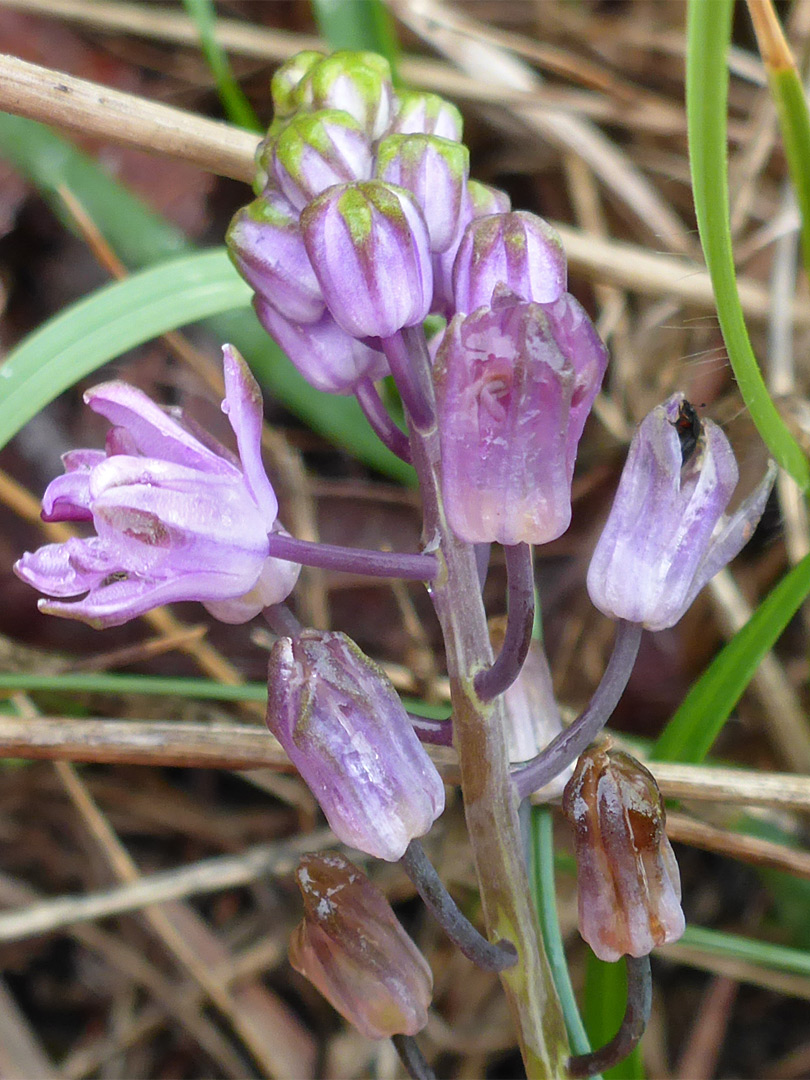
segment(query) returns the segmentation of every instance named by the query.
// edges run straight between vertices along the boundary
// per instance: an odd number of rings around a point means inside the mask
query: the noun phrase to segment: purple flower
[[[325,301],[309,260],[299,228],[299,213],[280,192],[268,192],[236,213],[227,231],[226,241],[229,252],[240,274],[264,301],[272,305],[289,320],[302,323],[316,323],[325,312]]]
[[[256,296],[254,300],[254,307],[260,322],[287,355],[298,371],[312,386],[326,393],[350,394],[362,378],[379,379],[388,374],[388,363],[383,353],[368,346],[342,330],[327,310],[316,323],[298,323],[279,313],[275,306]]]
[[[301,210],[315,197],[333,185],[370,178],[373,164],[371,144],[360,124],[347,113],[336,110],[325,110],[315,113],[297,113],[275,139],[268,144],[265,158],[272,154],[272,160],[260,160],[259,165],[265,167],[268,176],[274,176],[283,193],[297,210]]]
[[[308,205],[301,215],[301,226],[307,251],[332,316],[341,328],[355,338],[388,338],[401,329],[421,322],[429,312],[433,286],[428,231],[422,212],[410,191],[377,181],[332,186]]]
[[[565,292],[567,276],[565,257],[559,236],[546,221],[527,211],[475,218],[465,231],[455,259],[453,275],[453,293],[456,312],[467,313],[491,304],[496,287],[507,288],[523,301],[546,304],[554,302]]]
[[[661,630],[677,623],[706,583],[741,550],[750,537],[764,509],[776,473],[772,462],[762,481],[731,517],[723,515],[738,481],[738,469],[731,446],[721,429],[709,420],[701,420],[680,392],[655,409],[642,421],[633,438],[610,514],[595,550],[587,576],[588,592],[595,606],[610,617],[639,623],[651,630]]]
[[[444,789],[441,778],[418,739],[397,694],[384,673],[345,634],[305,630],[295,638],[280,638],[272,648],[268,671],[268,725],[317,798],[332,829],[342,842],[388,862],[399,860],[412,839],[424,835],[444,809]]]
[[[338,853],[304,856],[296,874],[305,909],[304,919],[290,937],[289,960],[294,969],[311,981],[330,1003],[367,1038],[382,1039],[398,1034],[416,1035],[426,1024],[433,983],[431,968],[399,923],[385,896],[358,868]]]
[[[64,456],[66,474],[50,483],[43,498],[43,518],[48,521],[71,520],[92,521],[98,535],[45,546],[20,558],[14,568],[19,577],[45,594],[61,598],[85,595],[80,601],[39,600],[41,611],[83,621],[99,628],[118,625],[166,603],[181,600],[201,600],[217,617],[229,622],[246,621],[267,605],[282,601],[294,587],[300,567],[268,557],[267,533],[279,529],[277,500],[262,466],[260,448],[262,409],[260,390],[243,360],[232,346],[224,347],[226,396],[223,405],[237,438],[240,459],[179,416],[170,416],[140,391],[122,382],[109,382],[86,392],[85,403],[112,422],[105,451],[77,450]]]
[[[607,354],[583,308],[567,293],[553,304],[518,304],[512,296],[497,296],[491,308],[483,308],[468,316],[457,315],[448,327],[436,357],[437,408],[442,449],[443,494],[448,521],[456,535],[468,542],[545,543],[561,535],[569,525],[571,483],[579,438],[605,370]]]
[[[387,183],[397,185],[412,192],[424,214],[430,239],[431,253],[445,252],[451,245],[459,232],[461,216],[466,207],[466,185],[469,168],[469,152],[463,144],[438,137],[418,135],[390,135],[379,143],[374,177]]]
[[[681,892],[678,866],[665,831],[665,810],[655,779],[646,768],[626,753],[599,748],[582,755],[564,791],[562,807],[575,832],[580,933],[600,959],[613,963],[626,953],[636,958],[649,954],[654,947],[678,940],[686,927],[680,904]]]

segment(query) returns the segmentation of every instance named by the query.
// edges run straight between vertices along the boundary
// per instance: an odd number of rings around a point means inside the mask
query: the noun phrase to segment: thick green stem
[[[516,792],[509,775],[502,698],[483,704],[474,690],[474,676],[493,662],[473,546],[457,540],[447,525],[441,500],[439,435],[435,423],[427,430],[410,426],[413,463],[419,476],[424,506],[424,541],[428,551],[436,550],[443,565],[429,590],[443,630],[452,697],[455,744],[459,755],[466,816],[489,939],[495,941],[504,938],[514,943],[519,955],[518,964],[499,973],[517,1029],[526,1071],[529,1079],[567,1076],[568,1041],[564,1021],[534,913],[518,821]],[[406,332],[413,364],[428,362],[417,332]]]

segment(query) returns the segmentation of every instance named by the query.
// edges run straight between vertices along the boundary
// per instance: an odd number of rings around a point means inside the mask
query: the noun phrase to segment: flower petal
[[[114,556],[96,536],[85,540],[72,538],[63,543],[45,545],[34,552],[26,552],[15,564],[13,568],[18,577],[41,592],[54,596],[66,597],[79,595],[93,588],[120,567]]]
[[[244,359],[232,345],[224,345],[223,358],[226,395],[222,403],[222,410],[227,416],[236,436],[245,481],[259,509],[267,530],[269,532],[278,515],[278,501],[264,469],[261,452],[261,438],[263,418],[263,407],[261,391]]]

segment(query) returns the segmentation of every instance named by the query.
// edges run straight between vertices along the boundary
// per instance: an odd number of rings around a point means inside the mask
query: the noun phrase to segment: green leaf
[[[731,711],[753,676],[763,657],[773,646],[810,591],[810,554],[782,579],[759,606],[750,619],[727,644],[695,684],[652,748],[652,759],[696,763],[703,761]]]
[[[796,195],[801,217],[801,244],[805,268],[810,274],[810,117],[803,85],[795,67],[768,71],[770,88],[778,109],[781,130],[791,178]]]
[[[389,61],[395,81],[399,50],[394,24],[387,6],[380,0],[313,0],[312,7],[321,34],[333,50],[365,50],[379,53]]]
[[[728,957],[785,973],[810,977],[810,953],[788,947],[702,927],[688,925],[681,940],[683,944],[696,947],[712,955]]]
[[[251,292],[235,273],[224,250],[218,249],[164,263],[102,288],[70,307],[35,331],[10,353],[0,369],[0,447],[6,444],[32,417],[59,394],[113,358],[169,330],[181,327],[206,316],[249,304]]]
[[[810,486],[810,471],[806,457],[790,433],[769,395],[750,343],[738,294],[730,228],[727,164],[727,122],[728,72],[726,56],[730,38],[733,0],[690,0],[688,8],[686,93],[690,162],[696,215],[706,263],[712,280],[720,325],[732,367],[743,399],[760,434],[776,461],[790,473],[803,490]]]
[[[264,131],[248,100],[235,78],[232,71],[226,54],[216,37],[216,14],[212,0],[183,0],[184,7],[194,23],[197,29],[203,54],[216,82],[219,96],[227,117],[233,123],[248,130]]]
[[[584,1054],[590,1052],[591,1048],[579,1011],[571,982],[563,944],[557,910],[554,864],[553,825],[552,813],[548,807],[531,806],[531,855],[530,866],[532,889],[540,927],[554,982],[560,1002],[573,1054]]]
[[[605,963],[589,952],[586,974],[584,1019],[587,1033],[592,1045],[597,1048],[609,1042],[619,1029],[625,1012],[627,993],[625,965],[623,961],[613,964]],[[639,1046],[625,1060],[604,1073],[605,1080],[644,1080],[644,1071]]]

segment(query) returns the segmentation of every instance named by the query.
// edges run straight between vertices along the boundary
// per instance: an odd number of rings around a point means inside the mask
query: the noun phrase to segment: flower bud
[[[282,191],[296,209],[301,210],[314,198],[331,186],[371,177],[373,162],[371,145],[359,123],[347,113],[333,110],[314,113],[298,113],[289,123],[268,148],[268,153],[272,154],[272,163],[265,162],[268,174],[274,175]]]
[[[458,234],[462,211],[465,206],[466,183],[469,170],[469,151],[463,144],[432,136],[418,135],[390,135],[378,145],[375,178],[410,190],[424,213],[430,239],[431,251],[435,253],[447,250]]]
[[[389,129],[391,133],[432,135],[458,142],[462,139],[463,121],[460,111],[449,102],[435,94],[412,91],[398,91],[396,97],[395,112]]]
[[[304,855],[297,872],[297,880],[304,902],[305,916],[290,938],[289,957],[292,967],[314,984],[335,1009],[370,1039],[385,1039],[397,1034],[414,1035],[425,1027],[433,982],[430,967],[396,918],[385,896],[361,871],[340,854]]]
[[[298,89],[297,97],[301,108],[308,110],[340,110],[352,116],[371,140],[377,140],[390,125],[394,98],[390,64],[381,56],[373,52],[341,51],[322,58],[309,68]]]
[[[307,206],[301,217],[301,226],[307,251],[330,311],[336,322],[354,338],[389,337],[401,329],[421,322],[429,312],[432,293],[432,271],[427,227],[422,212],[409,191],[377,181],[332,187]]]
[[[567,279],[566,262],[559,236],[549,224],[535,215],[525,212],[513,212],[507,214],[483,217],[472,221],[465,231],[455,261],[453,275],[453,295],[456,312],[468,313],[491,303],[497,286],[506,287],[524,302],[552,303],[565,292]]]
[[[282,194],[269,192],[236,212],[225,237],[228,251],[239,273],[260,296],[291,320],[304,323],[318,322],[325,310],[325,302],[305,248],[298,224],[298,213]]]
[[[731,517],[723,515],[738,481],[738,469],[731,445],[722,430],[709,420],[700,420],[691,404],[679,392],[646,416],[634,435],[610,514],[591,561],[586,582],[593,604],[610,617],[638,623],[655,632],[677,623],[706,583],[741,550],[750,537],[764,509],[776,473],[772,462],[761,482]]]
[[[284,317],[273,306],[257,296],[254,300],[254,307],[261,324],[286,354],[299,372],[313,387],[326,393],[351,394],[359,381],[366,376],[376,381],[388,374],[388,363],[383,353],[352,337],[339,327],[327,310],[317,323],[298,323]]]
[[[387,861],[399,860],[412,839],[424,835],[445,807],[442,780],[418,739],[397,694],[384,673],[344,634],[305,630],[294,639],[280,638],[272,648],[269,662],[267,723],[318,800],[334,833],[346,844]]]
[[[562,807],[575,832],[580,933],[600,959],[613,963],[626,953],[636,958],[649,954],[654,947],[678,940],[684,930],[679,871],[672,849],[665,833],[665,810],[656,782],[650,772],[627,753],[599,748],[582,755],[564,791]]]
[[[294,55],[277,69],[271,80],[271,93],[274,109],[274,119],[288,119],[301,107],[300,88],[301,82],[314,67],[325,59],[324,54],[313,50],[304,50]]]
[[[492,308],[483,308],[468,316],[457,315],[448,326],[436,357],[435,375],[442,456],[443,493],[448,521],[455,534],[467,542],[546,543],[561,535],[570,524],[570,491],[578,442],[586,416],[603,377],[607,354],[583,308],[567,293],[554,304],[520,304],[510,296],[497,296]]]
[[[562,719],[554,694],[550,669],[542,644],[536,640],[532,640],[528,654],[519,675],[503,694],[503,702],[507,725],[506,733],[510,763],[527,762],[545,748],[563,729]],[[545,787],[532,794],[546,800],[558,798],[573,770],[572,764]],[[490,634],[494,652],[499,652],[503,642],[506,623],[505,616],[490,620]]]
[[[434,285],[434,294],[432,308],[450,319],[456,311],[452,286],[454,263],[467,225],[475,219],[496,214],[508,214],[511,208],[509,196],[501,190],[472,180],[468,180],[457,233],[447,250],[433,257]]]

